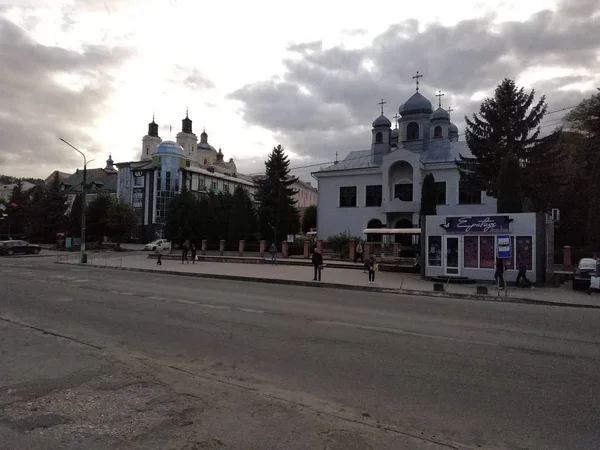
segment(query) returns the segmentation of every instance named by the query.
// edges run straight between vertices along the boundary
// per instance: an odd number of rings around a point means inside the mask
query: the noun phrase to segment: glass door
[[[451,275],[456,276],[460,275],[460,238],[458,237],[446,236],[445,241],[445,275]]]

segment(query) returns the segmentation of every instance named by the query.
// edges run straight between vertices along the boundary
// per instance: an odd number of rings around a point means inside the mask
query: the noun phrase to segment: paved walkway
[[[490,294],[486,296],[476,295],[476,284],[459,285],[455,284],[447,284],[445,293],[433,292],[433,282],[421,279],[419,275],[387,272],[377,272],[375,285],[369,285],[367,275],[361,271],[326,267],[322,274],[322,285],[333,287],[354,288],[364,290],[394,290],[405,294],[440,296],[507,301],[519,301],[577,306],[600,307],[600,294],[587,295],[585,292],[573,291],[568,283],[560,288],[543,287],[532,289],[510,287],[505,291],[498,292],[493,285],[488,285]],[[156,266],[156,260],[141,254],[133,254],[109,255],[104,254],[96,256],[90,254],[89,265],[123,268],[135,270],[171,272],[217,278],[229,278],[236,277],[285,284],[319,284],[312,281],[313,275],[312,267],[286,265],[221,263],[217,262],[200,262],[185,264],[175,260],[163,260],[163,266]],[[78,255],[68,255],[60,258],[60,262],[78,264]]]

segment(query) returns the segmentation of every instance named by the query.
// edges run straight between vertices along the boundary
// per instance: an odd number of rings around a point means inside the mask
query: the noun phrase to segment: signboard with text
[[[497,258],[504,259],[511,259],[512,255],[511,240],[509,235],[497,235],[496,238]]]
[[[492,215],[488,216],[479,216],[447,217],[445,224],[439,225],[450,233],[462,233],[485,234],[505,233],[509,231],[509,226],[511,219],[507,216],[499,216]]]

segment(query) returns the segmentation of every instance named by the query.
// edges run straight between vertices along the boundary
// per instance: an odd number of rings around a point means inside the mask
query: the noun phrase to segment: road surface
[[[64,337],[126,364],[144,363],[144,370],[162,374],[165,384],[177,383],[185,393],[204,384],[219,385],[224,397],[212,405],[214,415],[227,410],[231,428],[207,424],[217,444],[213,448],[314,448],[420,448],[591,449],[600,447],[600,311],[582,309],[443,299],[231,282],[61,265],[35,258],[12,260],[0,258],[0,318],[15,334],[17,327],[32,333],[43,331]],[[234,396],[245,395],[238,405],[262,405],[257,413],[252,406],[238,407],[223,400]],[[24,374],[37,361],[16,361]],[[282,429],[282,423],[305,423],[300,429]],[[41,378],[39,367],[33,379]],[[281,405],[293,406],[293,413]],[[10,390],[11,382],[1,385]]]

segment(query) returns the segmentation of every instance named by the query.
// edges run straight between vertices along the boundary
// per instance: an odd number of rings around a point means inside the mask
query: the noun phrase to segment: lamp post
[[[84,153],[62,138],[59,139],[79,153],[83,157],[84,161],[83,172],[82,195],[81,222],[81,231],[80,258],[80,263],[87,263],[87,256],[85,252],[86,236],[86,196],[87,174],[87,159]]]

